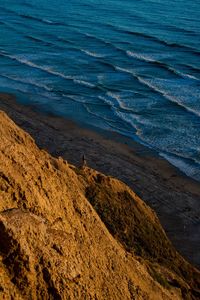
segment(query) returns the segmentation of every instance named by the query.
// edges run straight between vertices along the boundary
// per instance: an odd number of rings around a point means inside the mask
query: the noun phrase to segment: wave
[[[66,38],[59,37],[50,33],[45,32],[45,36],[52,38],[55,41],[62,42],[73,45],[75,50],[78,50],[88,55],[89,56],[98,58],[102,58],[107,57],[105,56],[107,55],[98,53],[83,49],[77,48],[75,43],[69,40],[64,39]],[[82,32],[79,30],[73,30],[73,31],[76,35],[76,33],[80,34],[84,37],[86,37],[92,39],[105,45],[111,47],[112,50],[119,51],[123,54],[124,54],[124,50],[119,47],[116,46],[110,42],[105,40],[102,38],[86,33]],[[59,49],[66,49],[65,47],[49,41],[44,40],[42,36],[42,38],[36,37],[32,35],[25,35],[25,38],[29,39],[35,42],[42,43],[46,46],[51,46],[55,47]],[[14,30],[18,33],[23,34],[24,32],[17,29],[13,26],[5,23],[5,25]],[[42,19],[35,17],[27,15],[22,15],[26,18],[34,19],[35,20],[42,21]],[[49,20],[45,20],[45,22],[54,22]],[[63,23],[62,25],[67,25]],[[28,26],[31,28],[30,24]],[[53,23],[56,24],[56,22]]]
[[[14,31],[18,34],[22,35],[27,39],[31,40],[31,41],[39,43],[45,46],[52,47],[54,47],[58,49],[65,50],[66,48],[64,47],[49,41],[44,40],[42,36],[42,38],[36,37],[32,35],[24,35],[24,31],[17,28],[17,26],[13,26],[10,24],[6,22],[4,22],[4,24],[5,26],[13,31]],[[55,40],[60,41],[62,40],[60,39],[55,36],[48,33],[49,36]],[[29,28],[33,28],[33,27],[29,25]],[[20,23],[19,23],[20,25],[22,24]],[[47,35],[47,33],[44,34]],[[26,26],[27,28],[27,25]],[[21,39],[21,36],[20,37]]]
[[[135,73],[131,70],[117,66],[114,66],[115,70],[117,70],[121,72],[128,73],[132,75],[135,75]]]
[[[39,38],[29,35],[25,35],[25,38],[29,39],[35,42],[37,42],[46,46],[54,46],[56,45],[50,42],[45,41]]]
[[[182,50],[186,50],[188,53],[188,51],[198,56],[200,55],[200,51],[199,50],[188,45],[175,43],[175,42],[162,41],[163,43],[164,44],[172,48],[178,48]]]
[[[90,110],[88,106],[84,103],[83,105],[86,111],[91,115],[96,117],[97,118],[102,120],[104,118],[101,117],[96,113]]]
[[[86,32],[77,31],[80,33],[84,36],[90,39],[93,39],[97,41],[98,42],[100,42],[107,46],[109,46],[113,49],[122,50],[122,49],[116,47],[115,45],[108,41],[103,38],[90,34]]]
[[[155,92],[159,93],[167,99],[174,103],[175,103],[179,106],[192,113],[199,117],[200,117],[200,111],[197,111],[191,107],[183,103],[176,97],[170,95],[164,90],[160,88],[156,85],[145,79],[138,76],[138,80],[143,84],[147,86]]]
[[[102,45],[103,43],[106,47],[110,47],[112,51],[114,50],[118,52],[121,52],[123,54],[125,53],[124,49],[121,48],[108,41],[103,38],[93,35],[89,33],[80,31],[81,30],[77,30],[73,32],[77,32],[85,37],[96,41],[101,43]],[[127,42],[121,42],[119,43],[123,43],[127,44]],[[105,55],[99,54],[103,56],[101,57],[105,57]],[[129,45],[131,44],[129,43],[128,43]]]
[[[75,102],[82,103],[90,105],[99,105],[99,106],[101,105],[102,107],[102,104],[98,103],[95,101],[94,102],[92,97],[92,101],[90,97],[86,96],[82,96],[81,94],[79,95],[70,94],[66,93],[68,94],[62,94],[62,96],[71,100]]]
[[[6,7],[0,7],[0,9],[8,13],[10,13],[18,16],[25,19],[28,19],[40,22],[45,24],[54,25],[65,25],[64,23],[50,20],[45,18],[41,18],[31,15],[19,13],[16,11],[9,9]],[[30,3],[29,6],[32,6]]]
[[[191,163],[186,161],[186,160],[180,157],[177,157],[173,155],[168,154],[161,152],[158,154],[165,159],[170,163],[176,167],[185,174],[190,177],[196,180],[200,180],[200,165],[198,165],[198,170],[196,164],[191,162]]]
[[[41,18],[42,22],[53,25],[60,25],[60,23],[58,22],[54,22],[54,21],[43,18],[42,20]]]
[[[22,18],[28,19],[32,20],[37,21],[44,24],[53,25],[65,25],[64,23],[58,22],[43,18],[40,18],[35,16],[24,14],[20,14],[16,13]]]
[[[25,32],[24,31],[19,29],[16,25],[11,25],[11,23],[5,22],[4,23],[5,26],[18,34],[20,34],[21,35],[20,38],[21,39],[21,36],[23,36],[27,39],[31,40],[38,43],[45,45],[43,46],[47,46],[56,47],[58,49],[62,49],[62,50],[66,49],[64,47],[49,41],[44,40],[42,36],[42,38],[36,37],[32,35],[24,35]],[[47,33],[46,31],[45,35],[50,37],[54,39],[53,40],[59,41],[62,40],[57,37],[57,36]],[[26,24],[26,27],[28,27],[30,32],[30,29],[36,29],[33,26]],[[22,23],[16,22],[17,23],[20,25],[24,25]],[[26,29],[27,31],[27,28]]]
[[[117,102],[117,106],[122,110],[120,111],[126,111],[126,113],[130,113],[131,111],[133,114],[133,110],[130,110],[125,107],[123,107],[123,102],[121,100],[119,95],[114,94],[110,92],[107,92],[105,96],[100,95],[99,97],[98,95],[98,99],[102,100],[105,105],[106,105],[113,111],[114,115],[118,117],[121,120],[126,121],[119,116],[120,112],[116,106],[116,104],[113,100]],[[133,124],[130,125],[133,127]],[[109,120],[112,121],[114,120]]]
[[[86,32],[85,32],[77,31],[82,34],[86,37],[90,39],[94,39],[98,41],[101,41],[103,43],[107,45],[107,44],[111,44],[111,43],[106,41],[106,40],[103,39],[93,35]]]
[[[116,70],[115,66],[111,63],[105,60],[101,60],[100,63],[101,65],[105,65],[104,66],[109,68],[115,71]]]
[[[196,37],[197,33],[191,30],[184,28],[175,26],[171,24],[163,24],[162,27],[164,30],[168,30],[168,29],[173,31],[175,32],[186,33],[191,35],[195,35]]]
[[[109,108],[110,106],[110,108],[114,113],[115,115],[116,111],[116,110],[113,104],[113,100],[112,102],[108,97],[101,96],[98,96],[98,99],[102,100],[104,104],[105,103]]]
[[[183,103],[176,97],[170,95],[164,90],[153,84],[149,81],[139,76],[131,70],[124,68],[120,68],[122,67],[115,66],[115,69],[119,71],[128,73],[130,74],[143,85],[148,87],[149,88],[154,92],[158,93],[171,102],[172,102],[182,108],[183,108],[189,112],[194,114],[199,117],[200,117],[200,111],[198,111],[191,107]]]
[[[197,49],[189,45],[184,44],[180,43],[173,42],[167,41],[156,36],[151,35],[147,33],[130,30],[126,28],[120,27],[113,25],[113,29],[114,28],[119,32],[125,33],[127,34],[136,36],[145,38],[163,45],[168,46],[174,48],[174,47],[181,48],[188,51],[192,52],[194,54],[200,55],[200,53],[199,49]],[[193,32],[192,32],[193,34],[195,33]]]
[[[105,103],[105,104],[109,106],[114,113],[115,115],[119,117],[118,113],[121,112],[126,112],[126,114],[134,114],[135,116],[136,112],[134,110],[129,108],[124,105],[123,101],[120,96],[120,95],[117,94],[112,92],[108,92],[104,95],[106,96],[99,96],[97,97]],[[121,117],[120,118],[121,120]],[[133,127],[133,124],[132,125]]]
[[[114,100],[114,104],[112,101],[111,103],[113,103],[115,107],[115,102],[118,104],[119,108],[123,110],[124,111],[129,112],[133,112],[131,113],[135,112],[131,109],[129,109],[124,105],[123,100],[122,100],[120,95],[112,92],[107,92],[106,95],[107,96],[112,99]]]
[[[107,92],[106,94],[113,99],[114,99],[120,104],[121,99],[120,95],[112,92]]]
[[[165,97],[167,99],[181,107],[190,112],[194,114],[199,117],[200,117],[200,111],[198,111],[190,107],[183,103],[176,97],[170,95],[164,90],[155,85],[148,80],[145,79],[135,73],[134,72],[134,71],[128,69],[115,66],[115,69],[119,71],[128,73],[132,75],[135,78],[142,84],[148,87],[154,92],[158,93]]]
[[[56,40],[59,41],[69,44],[73,45],[74,49],[82,52],[89,56],[97,58],[102,58],[106,57],[106,55],[83,49],[81,49],[78,47],[75,46],[77,45],[73,42],[62,37],[57,37],[56,35]],[[48,41],[46,41],[37,37],[35,37],[31,35],[26,35],[25,37],[36,42],[41,43],[42,43],[47,46],[53,46],[59,48],[65,49],[65,47],[59,45]],[[121,49],[116,47],[112,44],[103,40],[103,39],[87,34],[75,30],[74,32],[83,35],[84,37],[88,37],[96,40],[97,41],[105,44],[108,45],[114,49],[120,51],[118,50],[125,52]],[[54,38],[54,35],[51,35],[52,38]]]
[[[0,55],[4,56],[21,63],[32,68],[35,68],[50,74],[67,80],[71,80],[75,83],[78,84],[83,85],[90,88],[97,88],[95,85],[85,80],[79,78],[75,76],[67,75],[64,74],[57,71],[52,70],[50,67],[38,65],[26,59],[20,58],[16,56],[15,56],[0,52]]]
[[[49,87],[41,83],[36,82],[32,80],[23,79],[18,77],[15,77],[3,74],[0,74],[0,76],[16,82],[25,83],[23,84],[31,85],[36,87],[41,88],[45,90],[50,92],[51,90],[52,92],[52,88]]]
[[[90,114],[102,120],[107,121],[113,121],[111,119],[107,118],[106,117],[99,114],[97,113],[99,112],[95,112],[91,110],[88,106],[92,104],[88,103],[84,103],[83,105],[89,114]]]
[[[198,33],[194,31],[187,28],[178,27],[174,25],[170,24],[160,24],[159,22],[159,28],[161,28],[165,31],[168,30],[170,30],[177,33],[184,33],[192,35],[198,36]],[[154,36],[152,36],[146,33],[141,33],[128,29],[130,28],[125,28],[121,26],[117,26],[112,24],[107,24],[108,26],[118,30],[118,31],[125,32],[129,34],[140,35],[140,36],[143,35],[143,37],[149,37],[153,39],[160,39]],[[145,17],[140,15],[134,15],[134,19],[138,21],[139,21],[140,25],[141,23],[146,25],[148,29],[148,23],[152,28],[152,25],[156,26],[156,28],[158,27],[158,23],[152,20],[153,19],[149,20]],[[131,15],[130,15],[131,17],[133,16]],[[190,20],[191,22],[191,19]],[[162,40],[161,41],[162,43]]]
[[[158,151],[159,155],[167,160],[188,176],[196,180],[200,180],[200,165],[199,161],[197,162],[196,160],[189,157],[185,157],[181,155],[179,157],[177,154],[161,152],[158,147],[154,144],[150,144],[146,139],[144,135],[143,136],[143,131],[140,125],[137,124],[141,124],[147,127],[154,127],[153,122],[152,124],[150,120],[145,120],[142,116],[134,114],[130,114],[124,113],[120,111],[116,111],[116,115],[122,120],[130,125],[135,130],[135,134],[138,138],[138,141],[145,146],[151,149]],[[133,137],[133,133],[132,136],[129,132],[129,136]]]
[[[62,50],[66,50],[66,48],[64,47],[49,41],[47,41],[43,39],[36,37],[35,37],[31,35],[25,35],[24,37],[28,39],[43,45],[45,46],[52,47],[56,48],[58,51],[58,49]],[[59,41],[62,41],[63,43],[63,39],[57,38],[55,38]],[[20,33],[22,33],[21,31]],[[65,42],[67,42],[66,40]]]
[[[161,39],[155,36],[153,36],[143,32],[139,32],[126,29],[116,27],[116,30],[127,34],[136,36],[145,38],[163,45],[167,46],[171,48],[178,48],[184,50],[189,51],[199,56],[200,54],[200,53],[199,49],[194,48],[189,45],[172,42]]]
[[[137,132],[139,130],[137,126],[135,121],[134,120],[134,116],[136,115],[132,114],[128,114],[118,110],[115,110],[114,112],[117,117],[122,121],[126,123],[124,124],[128,124],[130,127],[131,128],[135,130],[135,133],[134,134],[138,135]],[[133,134],[132,135],[133,137]]]
[[[24,83],[17,82],[16,80],[12,80],[15,82],[11,82],[11,79],[7,80],[6,76],[4,76],[0,74],[0,76],[4,81],[3,80],[3,85],[4,89],[5,89],[9,88],[8,89],[13,91],[13,89],[16,94],[16,91],[27,95],[28,94],[32,94],[32,93],[28,87],[27,89],[27,85],[22,84]],[[44,96],[44,95],[39,93],[36,95],[40,95]],[[1,79],[1,83],[2,85],[2,81]],[[50,96],[51,96],[50,92],[49,95]],[[35,92],[34,95],[35,97]],[[5,80],[6,78],[6,82]],[[49,96],[48,98],[50,98]]]
[[[62,73],[52,70],[50,67],[38,65],[36,64],[35,63],[23,58],[18,57],[20,56],[11,55],[4,53],[0,52],[0,55],[11,59],[16,61],[29,67],[38,69],[53,75],[58,76],[65,79],[72,79],[72,77],[70,76],[65,75]]]
[[[179,77],[191,79],[199,81],[199,79],[193,75],[187,74],[180,71],[160,61],[159,61],[152,57],[147,54],[142,54],[130,51],[126,51],[126,54],[130,57],[150,63],[154,64],[159,66],[159,67],[171,72],[176,75],[181,76]],[[130,71],[129,73],[131,73]],[[123,71],[123,68],[122,69]]]
[[[81,84],[79,85],[83,85],[90,88],[95,88],[97,87],[93,84],[87,81],[79,79],[75,79],[77,78],[75,77],[71,79],[76,83]]]
[[[151,120],[146,119],[141,115],[139,113],[139,115],[133,112],[129,114],[120,110],[115,109],[115,107],[113,107],[113,102],[107,99],[108,98],[101,97],[103,101],[104,99],[111,106],[113,110],[115,115],[121,120],[132,127],[135,131],[133,135],[133,133],[130,129],[128,132],[123,132],[121,127],[120,129],[120,133],[132,137],[132,139],[135,134],[137,137],[139,142],[147,147],[151,149],[157,149],[157,151],[160,151],[158,145],[154,144],[149,144],[149,142],[145,137],[143,134],[143,130],[140,125],[150,128],[157,128],[157,125],[153,124]],[[182,156],[183,155],[178,156],[172,153],[167,154],[163,152],[160,152],[159,155],[167,160],[173,165],[175,166],[188,176],[192,177],[193,179],[200,180],[200,164],[194,158],[194,160],[189,157],[190,156],[186,157]],[[115,95],[111,94],[110,94],[115,100],[119,100],[119,97]],[[111,126],[115,129],[116,129],[115,126]]]
[[[112,92],[107,92],[106,95],[108,97],[99,96],[100,100],[101,99],[107,103],[109,103],[112,107],[113,105],[117,110],[118,108],[122,111],[128,113],[134,114],[136,113],[134,109],[132,108],[128,108],[123,101],[123,100],[120,95]],[[116,103],[118,107],[116,108]],[[113,101],[110,100],[111,98]],[[109,99],[108,98],[109,96]]]
[[[194,76],[189,74],[185,74],[159,61],[145,54],[141,54],[130,51],[125,51],[125,50],[102,38],[95,36],[94,35],[82,32],[80,30],[76,30],[73,32],[77,33],[76,32],[84,36],[85,37],[93,39],[106,45],[110,47],[116,51],[120,51],[123,55],[126,52],[127,55],[132,57],[159,65],[159,66],[168,70],[172,72],[177,75],[180,75],[181,77],[188,78],[196,80],[200,80]],[[66,48],[60,46],[57,44],[37,38],[36,38],[32,36],[26,36],[26,37],[35,41],[38,42],[42,43],[48,46],[53,46],[59,48],[65,49]],[[104,58],[106,56],[105,55],[97,53],[83,49],[76,48],[76,50],[78,50],[92,57],[100,58]],[[55,39],[55,37],[58,41],[70,43],[74,45],[74,43],[70,42],[70,41],[60,37],[57,37],[53,35],[50,36]],[[134,32],[134,34],[142,35],[147,37],[151,37],[149,35]],[[174,44],[175,43],[169,44],[168,42],[169,45],[182,47],[182,45]],[[46,20],[46,22],[52,22],[54,21]],[[56,22],[53,23],[56,24]],[[35,18],[38,19],[40,18]],[[160,53],[159,56],[160,58]]]
[[[195,73],[199,73],[199,68],[193,65],[185,63],[187,64],[184,64],[183,62],[182,66],[186,67],[192,71],[197,72]]]
[[[195,77],[194,75],[186,74],[170,66],[167,66],[167,68],[168,70],[173,72],[173,73],[178,75],[183,78],[186,78],[195,80],[199,81],[199,78]]]
[[[130,51],[126,51],[127,56],[137,58],[137,59],[142,60],[148,62],[157,62],[156,60],[147,55],[134,52]]]
[[[100,22],[98,23],[107,28],[108,27],[117,31],[131,35],[143,37],[154,41],[167,46],[171,47],[175,47],[185,49],[185,50],[193,52],[195,54],[200,55],[200,51],[197,49],[189,45],[172,42],[161,39],[155,36],[153,36],[147,33],[134,31],[129,29],[117,26],[109,23],[105,24],[105,23]],[[49,25],[58,25],[67,26],[67,24],[63,22],[61,22],[50,20],[46,18],[42,18],[35,16],[27,14],[21,14],[11,10],[4,7],[1,7],[3,10],[13,14],[18,15],[22,18],[33,20]],[[185,32],[189,32],[194,34],[194,32],[181,28],[177,27],[177,31]],[[175,31],[175,27],[171,25],[165,25],[170,28],[174,28]],[[108,44],[110,42],[103,41]],[[93,35],[88,34],[88,37]]]
[[[80,49],[80,51],[88,55],[89,56],[97,58],[101,58],[105,57],[105,55],[94,52],[88,51],[89,50]]]
[[[135,131],[135,133],[133,134],[130,129],[126,133],[122,131],[122,128],[120,128],[120,133],[133,137],[134,134],[138,137],[138,141],[144,145],[152,149],[157,149],[159,152],[159,148],[155,145],[152,144],[152,145],[148,142],[143,134],[143,128],[142,130],[141,125],[147,127],[155,128],[158,126],[154,124],[153,124],[151,120],[146,119],[141,115],[134,113],[129,114],[120,110],[115,109],[115,106],[113,106],[113,101],[112,101],[107,98],[103,97],[98,97],[100,98],[110,105],[115,115],[121,120],[132,127]],[[160,152],[159,155],[163,157],[170,162],[170,163],[178,168],[188,176],[189,176],[197,180],[200,180],[200,165],[197,161],[190,158],[191,157],[178,156],[174,154],[168,154]],[[117,96],[109,93],[109,96],[112,96],[116,101],[120,100],[121,99]],[[111,126],[115,129],[116,129],[115,126]]]

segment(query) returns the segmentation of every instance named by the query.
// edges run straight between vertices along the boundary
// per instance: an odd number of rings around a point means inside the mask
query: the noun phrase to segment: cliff
[[[173,247],[164,232],[154,212],[129,188],[121,182],[111,177],[106,176],[90,168],[77,168],[69,164],[61,158],[56,159],[43,150],[39,149],[32,138],[7,117],[6,113],[0,112],[0,267],[0,298],[5,299],[175,299],[199,299],[200,293],[200,273],[182,258]]]

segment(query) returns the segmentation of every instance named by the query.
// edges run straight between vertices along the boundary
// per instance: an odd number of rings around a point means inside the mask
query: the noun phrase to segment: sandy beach
[[[0,94],[0,109],[4,111],[22,128],[32,135],[39,147],[45,149],[55,156],[61,156],[69,162],[78,166],[81,164],[81,158],[83,154],[86,156],[87,164],[91,167],[108,175],[118,178],[130,186],[148,205],[155,210],[167,234],[179,252],[188,260],[196,266],[200,267],[200,200],[200,184],[187,177],[166,161],[158,157],[156,153],[137,143],[116,133],[93,130],[69,120],[51,115],[44,114],[31,107],[25,106],[17,103],[14,96],[5,94]]]

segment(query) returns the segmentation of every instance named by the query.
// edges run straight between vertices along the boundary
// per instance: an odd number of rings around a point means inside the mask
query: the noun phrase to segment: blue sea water
[[[14,92],[19,100],[27,104],[34,104],[40,109],[52,112],[97,127],[122,133],[156,150],[166,159],[193,178],[200,180],[200,0],[161,0],[50,0],[0,0],[0,90]]]

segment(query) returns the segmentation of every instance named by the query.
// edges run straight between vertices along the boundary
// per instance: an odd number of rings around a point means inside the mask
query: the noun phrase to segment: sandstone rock
[[[0,272],[0,298],[5,299],[151,299],[198,299],[199,272],[183,260],[172,247],[160,225],[155,213],[143,203],[129,188],[119,181],[101,174],[87,167],[80,170],[60,159],[53,158],[45,151],[39,149],[31,137],[18,127],[1,111],[0,116]],[[148,241],[141,253],[136,251],[139,243],[136,238],[140,233],[145,235],[139,240]],[[167,246],[168,256],[171,250],[172,257],[167,256],[160,260]],[[182,261],[184,274],[178,273]],[[148,234],[154,233],[153,238],[148,238],[146,232],[148,228]],[[172,263],[177,264],[177,268],[172,268]],[[124,219],[119,216],[124,213]],[[135,219],[131,221],[133,214]]]

